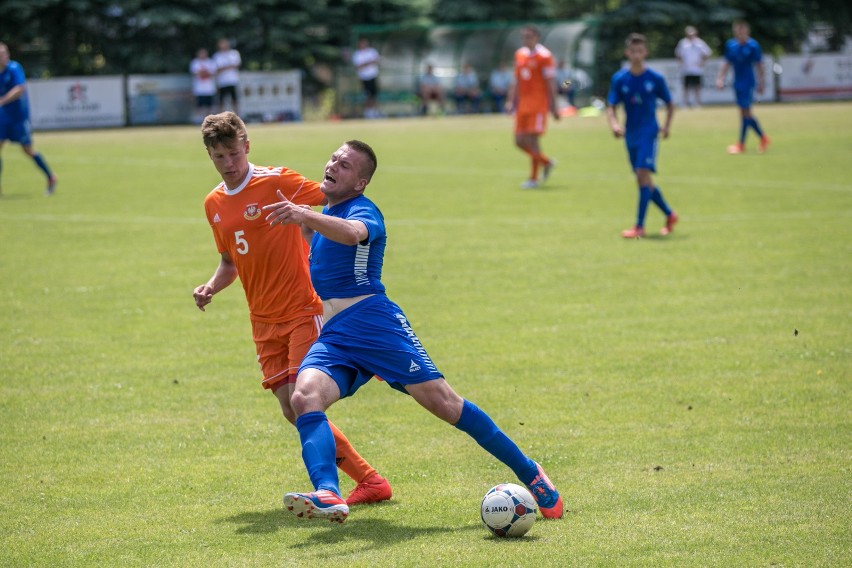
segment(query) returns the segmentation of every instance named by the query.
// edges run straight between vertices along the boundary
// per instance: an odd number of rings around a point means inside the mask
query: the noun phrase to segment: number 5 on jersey
[[[243,237],[245,230],[239,230],[234,233],[238,253],[244,255],[248,253],[249,247],[248,243]]]

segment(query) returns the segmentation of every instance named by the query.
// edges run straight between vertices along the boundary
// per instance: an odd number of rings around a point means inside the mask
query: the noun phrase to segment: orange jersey
[[[519,48],[515,54],[515,67],[516,97],[517,103],[516,112],[522,114],[543,112],[547,113],[551,106],[551,86],[556,74],[556,65],[552,53],[539,43],[532,51],[526,47]]]
[[[270,226],[261,207],[280,201],[275,190],[280,190],[285,197],[294,203],[313,206],[323,204],[326,198],[319,188],[319,183],[308,179],[296,172],[283,167],[262,167],[249,164],[249,177],[238,187],[230,191],[222,182],[205,198],[204,206],[219,252],[227,252],[235,265],[247,299],[251,319],[258,322],[279,323],[301,316],[322,314],[322,303],[312,287],[307,258],[308,246],[298,225],[280,225]]]

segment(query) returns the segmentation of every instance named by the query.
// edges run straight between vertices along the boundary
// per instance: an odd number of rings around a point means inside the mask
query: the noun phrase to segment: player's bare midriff
[[[365,299],[374,295],[375,294],[368,294],[347,298],[334,298],[323,300],[323,319],[326,323],[335,315],[357,303]]]

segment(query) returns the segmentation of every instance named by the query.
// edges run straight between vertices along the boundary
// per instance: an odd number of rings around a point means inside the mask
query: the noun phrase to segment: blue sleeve
[[[724,57],[729,63],[734,64],[734,59],[732,49],[732,42],[735,40],[729,40],[725,43],[724,50]]]
[[[13,86],[23,85],[26,81],[24,71],[22,65],[16,64],[11,68],[12,72],[13,81],[12,82]]]
[[[353,206],[348,213],[346,219],[349,220],[357,220],[362,222],[366,225],[368,232],[367,242],[371,242],[385,235],[385,227],[382,214],[374,207],[364,206]]]
[[[753,57],[753,61],[756,65],[762,61],[762,50],[759,44],[755,40],[754,44]]]
[[[609,92],[607,99],[608,103],[612,106],[616,106],[621,102],[621,98],[620,89],[618,89],[619,78],[619,74],[617,74],[612,77],[611,84]]]

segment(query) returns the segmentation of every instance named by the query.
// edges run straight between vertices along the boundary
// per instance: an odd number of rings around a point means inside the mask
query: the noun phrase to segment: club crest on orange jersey
[[[248,220],[254,220],[260,217],[262,212],[260,208],[257,203],[251,204],[247,205],[244,214],[244,218]]]

